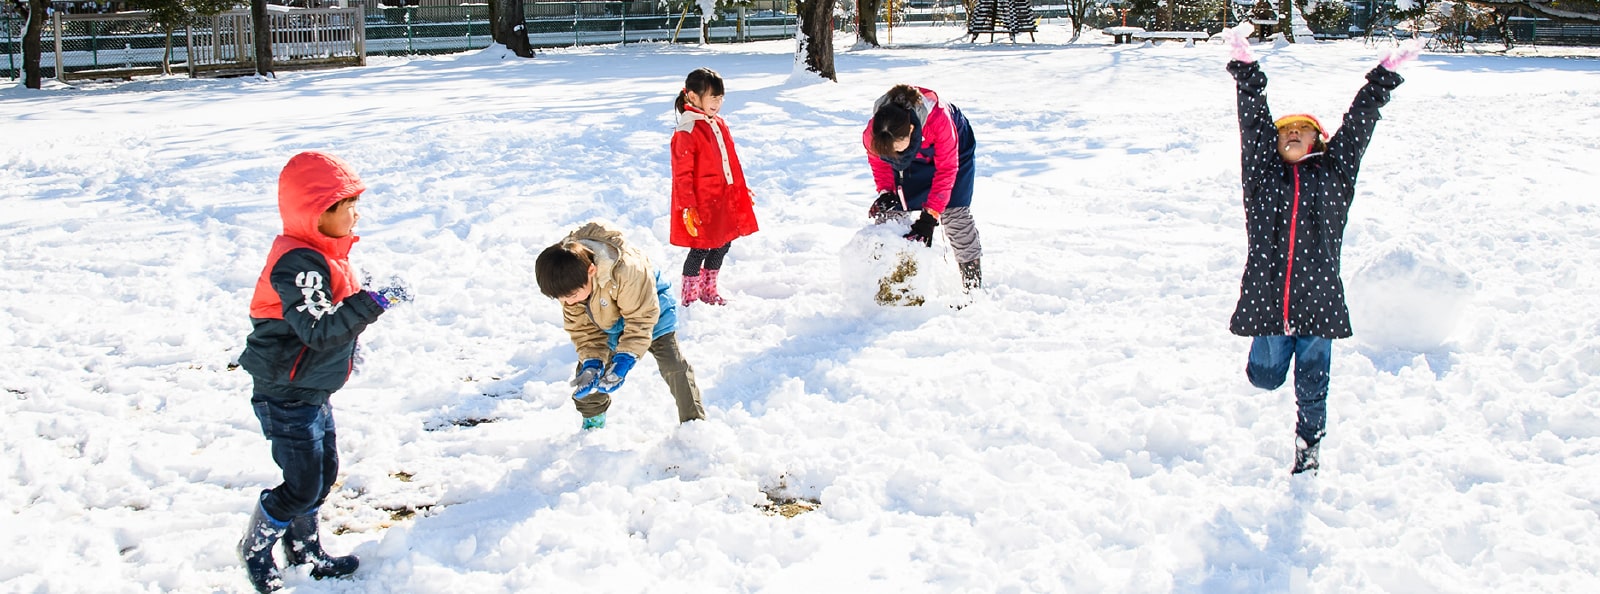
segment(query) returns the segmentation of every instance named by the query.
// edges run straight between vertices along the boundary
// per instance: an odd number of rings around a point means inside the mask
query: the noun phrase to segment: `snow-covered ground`
[[[1047,24],[1036,43],[966,43],[958,27],[895,29],[892,48],[840,51],[837,84],[794,76],[792,41],[699,47],[650,44],[548,51],[527,62],[489,51],[251,80],[158,79],[113,85],[0,90],[0,359],[0,590],[11,592],[243,592],[249,588],[233,550],[256,494],[279,476],[248,404],[248,375],[232,366],[248,333],[247,300],[276,231],[275,174],[295,151],[325,149],[353,163],[368,182],[354,261],[375,274],[407,277],[420,297],[367,330],[362,373],[334,397],[344,470],[323,516],[330,550],[362,556],[354,579],[314,582],[301,567],[285,579],[298,592],[1574,592],[1600,581],[1600,277],[1599,149],[1600,60],[1584,57],[1426,54],[1408,67],[1365,160],[1344,252],[1357,338],[1336,342],[1322,475],[1291,482],[1293,390],[1257,391],[1242,376],[1247,340],[1227,333],[1245,250],[1233,89],[1221,45],[1111,45],[1096,31],[1070,46],[1064,28]],[[672,276],[686,251],[667,244],[671,102],[687,71],[703,65],[727,77],[727,115],[756,196],[762,232],[736,242],[722,278],[729,306],[688,308],[678,334],[702,388],[709,419],[682,426],[649,358],[620,394],[606,429],[582,433],[565,384],[575,360],[555,303],[538,294],[530,272],[536,253],[585,220],[611,219]],[[859,141],[873,99],[899,81],[929,86],[963,108],[977,130],[980,175],[973,210],[983,237],[987,294],[969,307],[872,308],[852,298],[848,246],[863,227],[873,185]],[[1275,112],[1310,111],[1335,123],[1384,48],[1352,41],[1258,49]],[[791,518],[763,509],[790,499],[821,504]]]

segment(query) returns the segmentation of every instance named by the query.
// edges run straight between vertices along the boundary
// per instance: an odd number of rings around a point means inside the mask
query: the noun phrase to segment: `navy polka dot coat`
[[[1239,124],[1241,133],[1243,194],[1248,238],[1248,256],[1241,283],[1240,296],[1229,326],[1232,333],[1243,336],[1284,335],[1311,335],[1332,339],[1351,337],[1352,331],[1340,276],[1342,238],[1361,160],[1380,116],[1379,109],[1390,101],[1390,91],[1404,81],[1399,75],[1381,67],[1373,68],[1324,152],[1311,154],[1295,164],[1284,161],[1277,151],[1277,131],[1266,100],[1266,79],[1258,64],[1233,61],[1226,66],[1236,79]]]

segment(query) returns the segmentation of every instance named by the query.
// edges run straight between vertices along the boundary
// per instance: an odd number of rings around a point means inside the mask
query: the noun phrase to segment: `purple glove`
[[[1400,66],[1417,58],[1422,51],[1422,41],[1414,37],[1398,48],[1388,51],[1380,61],[1380,65],[1391,72],[1396,72]]]
[[[1248,22],[1242,22],[1238,25],[1224,30],[1220,35],[1230,48],[1230,59],[1244,63],[1252,63],[1257,60],[1250,51],[1250,43],[1248,38],[1253,31],[1253,26]]]

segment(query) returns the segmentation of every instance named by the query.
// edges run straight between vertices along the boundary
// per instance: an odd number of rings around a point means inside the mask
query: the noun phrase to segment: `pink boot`
[[[686,276],[682,277],[681,292],[681,303],[686,307],[702,297],[702,276]]]
[[[700,300],[706,303],[714,305],[725,305],[726,301],[718,294],[717,281],[720,270],[702,270],[700,278]]]

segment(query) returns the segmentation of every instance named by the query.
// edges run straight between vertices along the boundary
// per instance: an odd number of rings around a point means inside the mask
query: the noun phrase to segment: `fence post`
[[[63,30],[60,13],[52,11],[52,19],[54,35],[55,63],[54,62],[55,78],[59,81],[64,82],[62,35]]]
[[[195,78],[195,62],[193,36],[193,29],[192,25],[185,25],[185,32],[184,48],[185,56],[185,64],[188,74],[191,78]]]

